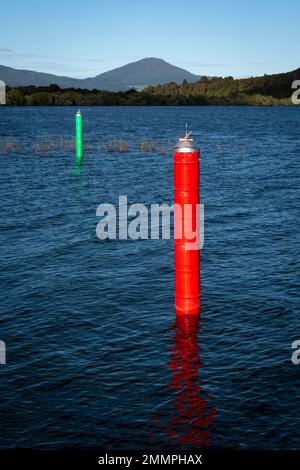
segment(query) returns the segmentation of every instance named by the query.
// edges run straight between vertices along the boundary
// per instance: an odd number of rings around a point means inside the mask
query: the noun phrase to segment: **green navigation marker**
[[[76,115],[76,161],[77,165],[82,163],[83,153],[83,144],[82,125],[82,115],[79,109]]]

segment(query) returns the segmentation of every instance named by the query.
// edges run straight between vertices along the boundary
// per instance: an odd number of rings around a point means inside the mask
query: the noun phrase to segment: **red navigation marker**
[[[185,137],[180,139],[177,143],[174,150],[174,200],[175,204],[174,217],[175,261],[175,309],[177,315],[192,315],[200,313],[200,258],[199,235],[199,205],[200,201],[199,194],[199,150],[191,137],[191,133],[186,132]]]

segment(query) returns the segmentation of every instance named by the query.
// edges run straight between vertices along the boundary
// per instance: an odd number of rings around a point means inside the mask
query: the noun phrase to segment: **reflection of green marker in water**
[[[76,161],[77,165],[82,163],[83,153],[83,145],[82,126],[82,115],[79,109],[76,115]]]

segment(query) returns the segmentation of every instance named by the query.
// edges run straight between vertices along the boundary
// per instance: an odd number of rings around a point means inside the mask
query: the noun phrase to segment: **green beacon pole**
[[[76,164],[80,164],[82,163],[83,153],[83,145],[82,126],[82,115],[79,109],[76,115]]]

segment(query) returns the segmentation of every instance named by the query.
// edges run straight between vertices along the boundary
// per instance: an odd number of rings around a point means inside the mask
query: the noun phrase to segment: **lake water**
[[[83,108],[85,141],[89,148],[82,170],[74,167],[74,151],[61,143],[73,139],[75,108],[8,108],[0,107],[1,296],[0,339],[6,343],[7,365],[0,365],[0,446],[42,448],[75,447],[96,447],[100,449],[160,449],[197,447],[295,449],[299,447],[300,429],[299,405],[300,393],[300,366],[292,364],[292,342],[300,338],[298,301],[299,287],[299,196],[300,108],[193,107]],[[103,202],[117,204],[119,195],[127,195],[129,203],[173,203],[172,154],[160,148],[182,135],[186,121],[190,125],[201,148],[201,200],[205,205],[205,243],[202,251],[201,282],[202,315],[198,325],[181,325],[174,321],[173,240],[99,240],[96,235],[96,207]],[[124,139],[130,147],[126,152],[108,151],[110,139]],[[138,148],[138,141],[152,139],[159,143],[159,148],[143,151]]]

